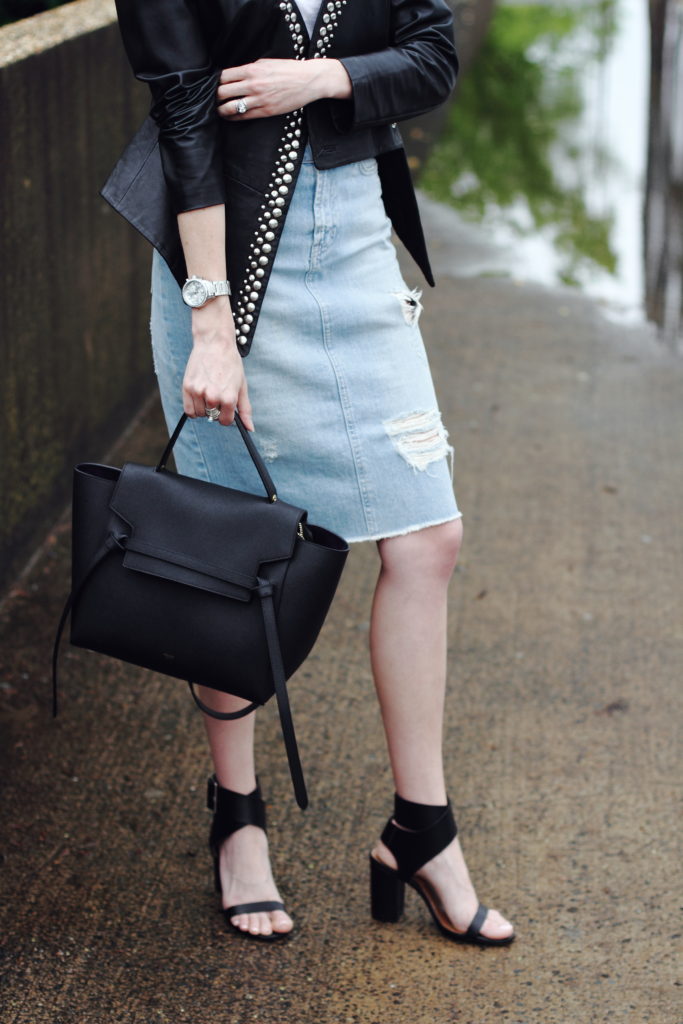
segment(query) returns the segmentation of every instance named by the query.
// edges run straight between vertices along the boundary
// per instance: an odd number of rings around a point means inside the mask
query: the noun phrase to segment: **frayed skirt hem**
[[[376,542],[385,539],[389,539],[400,536],[404,536],[431,527],[436,526],[462,518],[462,512],[458,511],[456,514],[440,519],[411,526],[401,530],[369,536],[347,537],[344,538],[348,544],[353,544],[373,541]]]

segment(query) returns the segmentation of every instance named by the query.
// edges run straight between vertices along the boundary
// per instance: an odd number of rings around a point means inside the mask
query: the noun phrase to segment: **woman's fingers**
[[[186,415],[192,418],[201,417],[205,415],[204,401],[202,397],[195,394],[185,386],[183,386],[183,409]]]
[[[247,381],[245,376],[238,395],[237,406],[240,416],[245,426],[248,430],[253,431],[254,427],[252,409],[248,393]]]
[[[237,82],[244,82],[248,76],[252,65],[242,65],[244,66],[227,67],[222,70],[219,81],[221,85]]]
[[[221,73],[220,82],[216,93],[218,101],[218,111],[223,117],[242,116],[236,101],[241,100],[248,110],[257,106],[256,98],[249,95],[250,89],[248,66],[243,67],[227,68]]]
[[[225,399],[226,400],[218,401],[216,404],[220,406],[221,412],[217,422],[226,427],[234,422],[234,415],[236,408],[236,402]]]
[[[263,116],[264,112],[257,102],[253,97],[241,96],[237,100],[232,99],[225,102],[217,107],[217,111],[222,118],[229,120],[243,120]]]

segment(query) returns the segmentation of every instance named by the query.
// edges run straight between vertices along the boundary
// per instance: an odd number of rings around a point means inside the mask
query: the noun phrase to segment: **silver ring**
[[[237,114],[242,115],[246,113],[248,109],[248,106],[243,98],[237,98],[235,105],[235,110]]]
[[[205,413],[206,417],[209,421],[213,422],[218,420],[221,414],[221,407],[205,407]]]

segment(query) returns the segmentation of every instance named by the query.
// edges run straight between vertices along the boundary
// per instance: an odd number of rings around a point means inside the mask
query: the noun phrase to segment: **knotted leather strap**
[[[286,679],[281,652],[273,599],[273,586],[269,581],[259,580],[258,593],[260,597],[275,693],[286,751],[297,804],[303,811],[308,805],[308,798],[294,728],[286,685]]]
[[[261,607],[272,675],[283,737],[296,800],[299,807],[303,810],[308,806],[307,792],[298,749],[286,684],[286,678],[279,640],[279,636],[273,601],[273,585],[267,580],[258,577],[256,591],[261,601]],[[245,716],[259,706],[254,703],[235,713],[218,712],[206,705],[197,695],[194,689],[194,684],[190,683],[190,690],[197,706],[209,716],[220,720],[233,719]]]

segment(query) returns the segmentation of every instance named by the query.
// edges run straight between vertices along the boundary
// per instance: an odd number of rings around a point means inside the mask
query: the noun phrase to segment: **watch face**
[[[207,301],[208,295],[208,291],[204,283],[200,280],[190,278],[184,285],[182,291],[183,298],[187,304],[193,307],[200,307]]]

